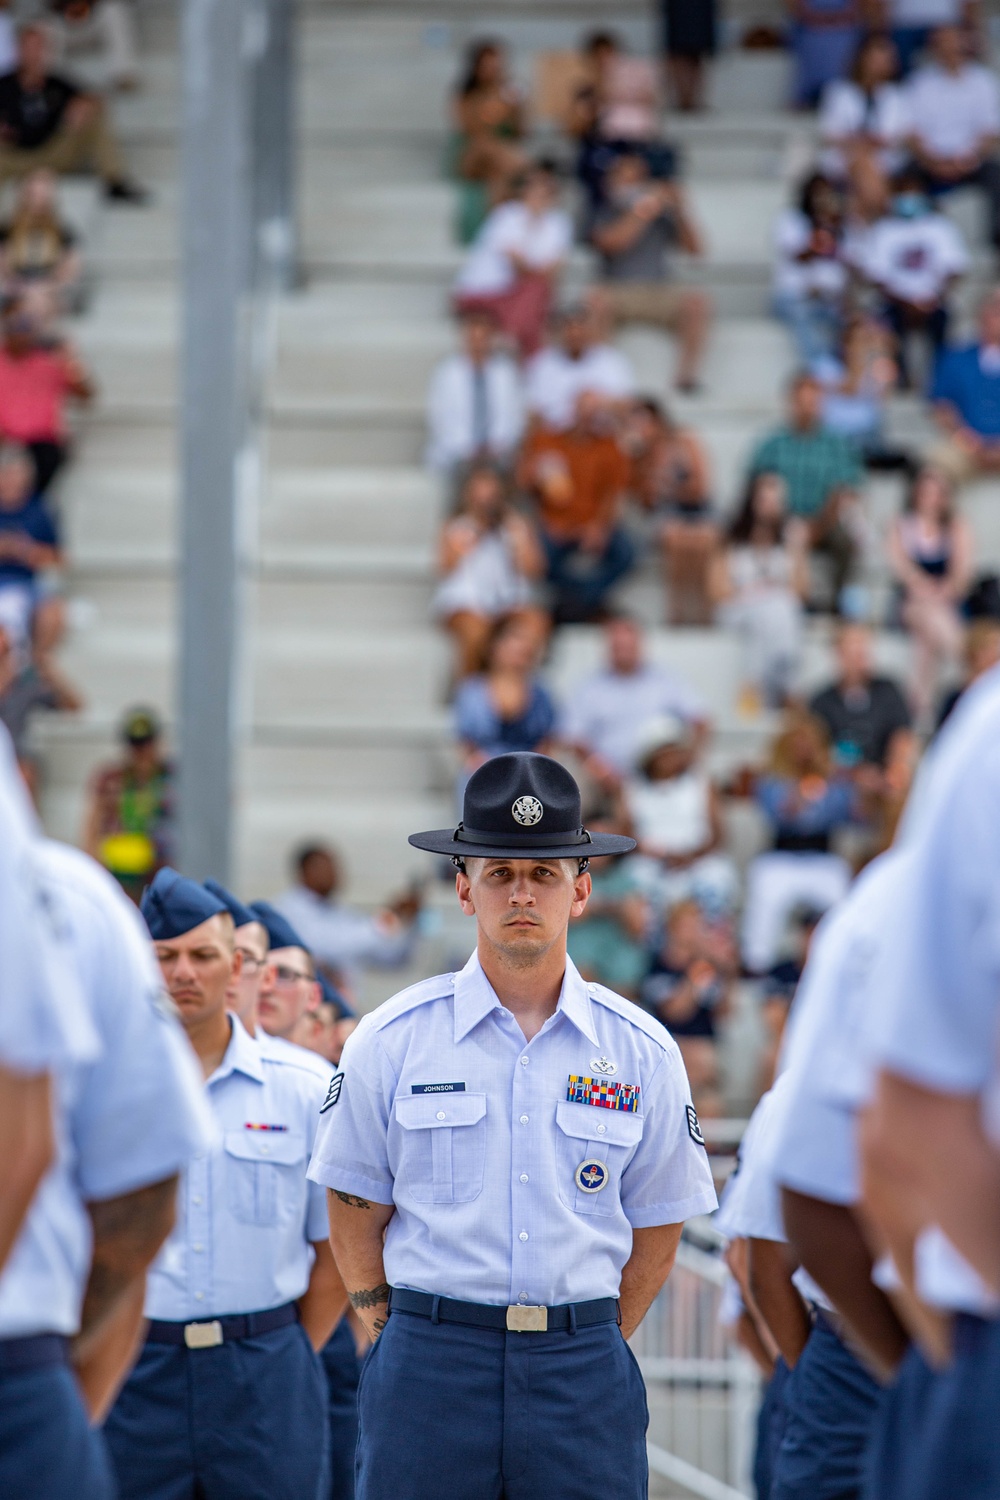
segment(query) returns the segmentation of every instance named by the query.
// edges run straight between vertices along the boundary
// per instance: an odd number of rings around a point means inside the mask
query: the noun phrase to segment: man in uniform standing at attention
[[[0,1495],[36,1500],[111,1500],[115,1488],[101,1433],[91,1425],[102,1417],[133,1360],[141,1322],[146,1269],[173,1225],[178,1173],[209,1141],[211,1130],[190,1045],[162,1001],[162,985],[139,915],[108,873],[82,852],[47,840],[37,840],[29,880],[45,898],[64,963],[76,982],[69,992],[99,1042],[94,1058],[55,1070],[54,1105],[56,1152],[0,1279]]]
[[[646,1499],[646,1410],[643,1381],[627,1343],[672,1268],[684,1219],[716,1207],[712,1179],[679,1050],[663,1028],[628,1001],[582,979],[565,952],[569,919],[583,912],[590,894],[589,857],[628,851],[633,840],[582,829],[579,789],[565,768],[545,756],[521,753],[496,757],[472,775],[459,828],[412,836],[415,846],[454,857],[459,905],[478,920],[478,949],[460,974],[434,977],[405,991],[365,1018],[348,1042],[325,1101],[309,1176],[327,1186],[333,1249],[351,1301],[376,1341],[361,1384],[357,1500],[549,1500]]]
[[[151,933],[163,978],[201,1065],[209,1106],[218,1128],[218,1140],[185,1171],[179,1195],[178,1223],[148,1275],[146,1343],[104,1427],[122,1500],[172,1500],[197,1495],[203,1500],[325,1500],[328,1442],[323,1374],[315,1350],[323,1346],[346,1302],[326,1238],[323,1199],[307,1183],[305,1171],[325,1090],[313,1067],[267,1051],[226,1008],[227,988],[240,971],[232,916],[224,903],[202,887],[165,867],[144,894],[141,909]]]

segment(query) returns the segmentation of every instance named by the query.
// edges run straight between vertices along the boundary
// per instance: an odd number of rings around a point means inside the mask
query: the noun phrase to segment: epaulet
[[[388,999],[365,1017],[362,1023],[377,1031],[382,1030],[388,1024],[422,1004],[449,997],[453,994],[455,974],[450,973],[431,977],[412,985]]]
[[[588,986],[591,1001],[608,1009],[627,1022],[643,1032],[667,1052],[673,1052],[676,1048],[676,1043],[662,1023],[650,1015],[635,1003],[600,985]]]

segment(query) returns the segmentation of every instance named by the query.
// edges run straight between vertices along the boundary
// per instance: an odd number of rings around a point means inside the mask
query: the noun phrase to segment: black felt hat
[[[501,858],[587,858],[625,853],[635,848],[635,840],[623,836],[589,832],[583,828],[580,791],[573,777],[559,762],[540,754],[521,752],[498,756],[485,763],[470,778],[465,792],[462,822],[455,828],[411,834],[409,844],[428,851],[454,856]]]

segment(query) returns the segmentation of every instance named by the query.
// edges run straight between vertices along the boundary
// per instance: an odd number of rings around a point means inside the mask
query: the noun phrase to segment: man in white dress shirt
[[[709,718],[703,699],[672,668],[648,660],[643,630],[638,622],[625,614],[614,615],[605,625],[606,666],[577,684],[567,696],[567,703],[559,728],[559,738],[580,753],[587,770],[601,785],[612,789],[633,770],[636,753],[644,731],[653,720],[674,715],[694,731],[696,749],[701,749],[709,730]]]
[[[989,236],[994,246],[1000,247],[1000,164],[995,156],[1000,140],[1000,85],[991,69],[968,59],[966,36],[957,26],[941,26],[932,34],[932,60],[914,74],[906,88],[912,124],[911,148],[918,164],[924,169],[931,192],[942,195],[966,184],[982,188],[988,200]]]
[[[420,900],[412,894],[402,896],[390,906],[372,914],[348,903],[342,898],[343,872],[337,851],[321,843],[310,843],[297,850],[291,859],[296,883],[275,899],[273,906],[291,924],[315,962],[334,970],[338,986],[354,996],[367,966],[386,969],[403,966],[412,956],[420,934],[416,921]]]
[[[621,404],[635,394],[635,378],[628,360],[616,348],[601,340],[593,314],[584,305],[574,305],[563,312],[559,318],[556,339],[532,358],[526,369],[526,397],[530,415],[551,430],[566,431],[574,425],[578,397],[585,392],[601,397],[611,405]]]
[[[471,309],[460,317],[462,349],[441,361],[433,371],[427,395],[428,441],[425,460],[429,467],[451,477],[459,467],[481,459],[491,460],[506,468],[512,461],[524,430],[524,401],[520,371],[512,358],[498,350],[496,343],[497,326],[495,317],[486,309]]]

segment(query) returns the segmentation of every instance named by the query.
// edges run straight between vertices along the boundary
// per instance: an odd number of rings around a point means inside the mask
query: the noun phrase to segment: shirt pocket
[[[484,1181],[486,1142],[486,1095],[482,1093],[456,1093],[443,1095],[400,1095],[395,1102],[395,1119],[401,1130],[402,1167],[408,1188],[415,1202],[468,1203],[480,1196]]]
[[[239,1222],[259,1227],[272,1227],[304,1214],[307,1194],[306,1173],[306,1138],[303,1132],[264,1132],[233,1130],[225,1132],[224,1143],[227,1204],[230,1211]]]
[[[642,1137],[643,1119],[640,1115],[565,1100],[556,1103],[556,1161],[559,1193],[564,1204],[575,1212],[599,1216],[609,1216],[619,1211],[621,1175]],[[598,1191],[586,1191],[578,1185],[577,1176],[580,1168],[590,1161],[599,1161],[608,1169],[609,1178]]]

